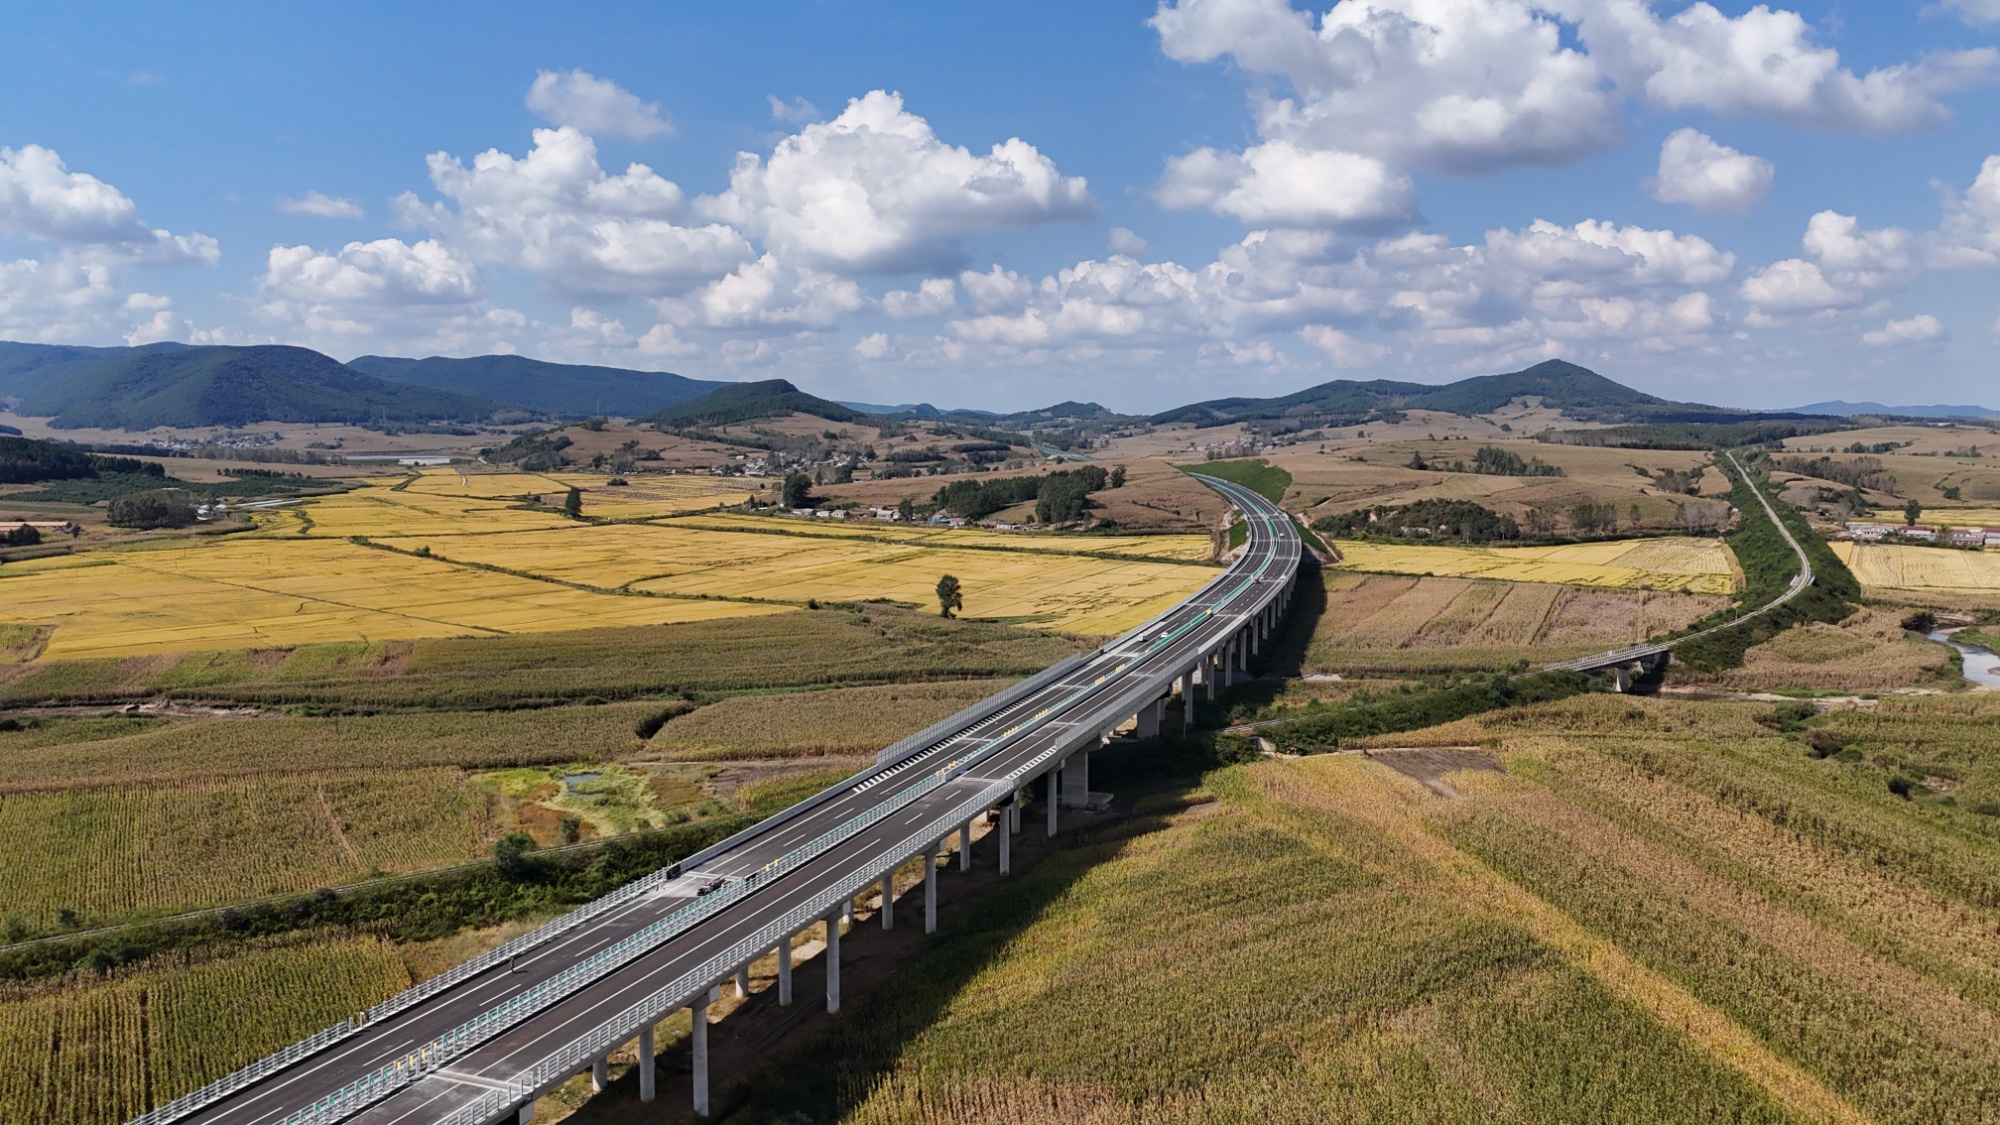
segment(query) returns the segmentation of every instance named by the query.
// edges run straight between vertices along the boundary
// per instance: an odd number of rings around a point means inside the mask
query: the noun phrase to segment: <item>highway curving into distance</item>
[[[206,1089],[137,1118],[135,1125],[292,1125],[349,1120],[377,1125],[472,1125],[517,1120],[522,1107],[679,1008],[702,1003],[739,968],[782,946],[787,988],[791,937],[834,915],[904,862],[929,854],[991,810],[1004,810],[983,863],[1000,861],[1021,819],[1018,797],[1039,781],[1047,788],[1041,804],[1053,833],[1062,800],[1087,791],[1088,754],[1114,726],[1139,715],[1157,721],[1177,685],[1190,711],[1197,681],[1212,694],[1277,626],[1291,593],[1303,550],[1295,525],[1277,505],[1238,485],[1202,477],[1242,513],[1250,535],[1237,561],[1204,588],[1166,613],[1095,651],[1068,660],[884,751],[874,766],[711,849],[621,890]],[[706,1110],[705,1020],[698,1025],[695,1105]],[[838,1010],[838,942],[829,953],[828,1005]]]

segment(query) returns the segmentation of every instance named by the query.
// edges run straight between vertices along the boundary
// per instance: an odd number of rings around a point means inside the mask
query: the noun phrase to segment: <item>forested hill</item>
[[[202,346],[158,345],[140,348],[83,349],[0,343],[0,394],[16,399],[19,414],[52,417],[55,427],[143,430],[154,427],[242,426],[260,422],[369,421],[396,422],[485,420],[504,407],[491,399],[386,381],[364,374],[310,349],[282,345]]]
[[[677,374],[588,365],[559,364],[516,355],[490,355],[466,358],[433,357],[418,359],[368,356],[351,359],[346,366],[363,373],[398,383],[493,399],[551,415],[597,414],[624,417],[640,417],[682,403],[731,384],[687,378]]]
[[[1425,409],[1462,414],[1488,413],[1522,398],[1535,398],[1577,420],[1608,422],[1676,421],[1736,421],[1752,416],[1747,412],[1668,400],[1629,388],[1579,365],[1560,360],[1549,360],[1517,372],[1476,377],[1442,385],[1383,380],[1337,380],[1275,398],[1225,398],[1187,405],[1152,416],[1154,423],[1185,422],[1216,424],[1249,420],[1320,417],[1332,420],[1359,419],[1389,411]]]
[[[806,393],[787,380],[773,379],[747,383],[727,384],[703,396],[654,413],[644,420],[666,428],[724,425],[800,412],[838,422],[851,422],[864,415],[852,408]]]

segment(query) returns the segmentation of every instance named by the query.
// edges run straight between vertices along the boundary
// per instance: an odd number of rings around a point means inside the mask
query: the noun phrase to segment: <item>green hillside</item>
[[[10,376],[23,414],[51,417],[58,428],[98,427],[143,430],[158,426],[241,426],[260,422],[484,420],[501,406],[489,399],[389,382],[353,370],[318,352],[298,347],[267,345],[115,349],[97,362],[51,352],[39,367],[20,362]]]
[[[497,400],[547,414],[576,417],[599,415],[639,417],[688,401],[730,384],[717,381],[690,379],[676,374],[589,365],[558,364],[515,355],[492,355],[464,358],[432,357],[421,359],[370,356],[351,359],[346,366],[363,373],[396,383]]]
[[[1579,420],[1611,422],[1668,421],[1682,422],[1740,420],[1752,416],[1746,412],[1668,400],[1640,392],[1565,360],[1549,360],[1521,371],[1471,378],[1440,386],[1387,380],[1336,380],[1276,398],[1227,398],[1195,403],[1157,414],[1151,420],[1156,423],[1185,422],[1208,425],[1251,420],[1298,419],[1359,420],[1384,411],[1425,409],[1464,414],[1488,413],[1521,398],[1532,397]]]
[[[755,382],[725,385],[700,397],[657,412],[641,420],[666,428],[728,424],[782,416],[791,413],[803,413],[838,422],[851,422],[863,416],[859,411],[801,391],[787,380],[774,379]]]

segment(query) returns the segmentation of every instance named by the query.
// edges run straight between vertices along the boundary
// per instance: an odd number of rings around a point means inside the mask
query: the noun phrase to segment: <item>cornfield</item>
[[[123,917],[140,911],[224,903],[352,881],[368,874],[420,870],[476,858],[486,838],[487,804],[456,770],[432,769],[317,775],[311,773],[214,781],[155,782],[146,786],[0,796],[0,836],[10,843],[0,854],[0,914],[48,927],[64,909],[87,921]]]
[[[0,992],[0,1121],[61,1125],[116,1125],[409,986],[410,974],[392,947],[369,938],[343,938],[247,950],[219,960],[183,966],[162,964],[122,973],[109,980],[84,980]]]
[[[1007,685],[1005,680],[973,680],[941,683],[880,686],[770,696],[736,696],[670,720],[654,738],[651,745],[678,760],[692,760],[873,754],[900,738],[991,695]]]
[[[1522,658],[1537,662],[1619,647],[1682,628],[1724,604],[1722,599],[1707,596],[1481,580],[1344,574],[1337,571],[1327,575],[1327,605],[1316,626],[1307,661],[1310,670],[1350,673],[1361,670],[1406,671],[1453,667],[1502,667]]]

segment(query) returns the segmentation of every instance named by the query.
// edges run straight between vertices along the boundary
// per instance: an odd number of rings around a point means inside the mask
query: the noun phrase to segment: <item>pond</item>
[[[596,772],[582,772],[563,776],[562,780],[565,786],[572,791],[576,791],[580,786],[599,779],[602,775]]]
[[[1949,645],[1961,654],[1963,674],[1968,681],[1987,687],[2000,687],[2000,655],[1986,648],[1957,642],[1946,632],[1935,631],[1928,634],[1930,639]]]

